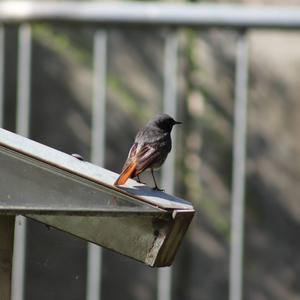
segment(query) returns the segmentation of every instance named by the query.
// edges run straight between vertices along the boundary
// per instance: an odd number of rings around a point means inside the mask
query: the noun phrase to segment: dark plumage
[[[132,178],[137,176],[147,169],[150,169],[152,174],[155,185],[155,189],[160,190],[157,186],[153,172],[153,170],[159,168],[165,160],[172,147],[171,135],[170,134],[172,129],[175,124],[181,124],[181,122],[176,122],[173,118],[166,114],[159,114],[147,123],[148,124],[137,133],[134,143],[129,151],[128,157],[123,167],[120,175],[114,184],[117,185],[121,185],[125,183],[130,176]]]

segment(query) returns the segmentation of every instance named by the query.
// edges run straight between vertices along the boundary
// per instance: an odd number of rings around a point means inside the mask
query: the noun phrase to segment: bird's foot
[[[50,231],[51,230],[51,226],[47,224],[45,224],[46,228]]]
[[[139,177],[138,175],[137,177],[137,182],[143,184],[147,184],[143,182],[142,182]]]
[[[157,186],[156,186],[152,188],[154,190],[163,192],[166,190],[162,189],[161,189]]]

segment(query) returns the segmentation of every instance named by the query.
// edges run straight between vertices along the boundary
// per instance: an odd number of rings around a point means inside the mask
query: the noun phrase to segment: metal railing
[[[163,109],[176,117],[177,103],[176,99],[177,85],[177,50],[178,46],[177,29],[184,26],[189,26],[196,29],[213,27],[234,29],[240,32],[237,45],[236,62],[234,125],[233,154],[232,208],[231,219],[231,243],[229,277],[230,284],[229,293],[229,300],[242,300],[244,199],[245,182],[246,134],[248,64],[248,46],[247,31],[251,29],[300,29],[300,9],[291,7],[266,7],[229,5],[128,3],[112,4],[81,2],[74,3],[62,2],[49,3],[29,2],[13,2],[9,1],[0,3],[0,124],[3,124],[4,67],[4,44],[5,24],[15,23],[20,24],[19,33],[17,111],[17,133],[29,136],[30,108],[30,78],[31,44],[30,23],[42,21],[66,23],[94,24],[98,28],[94,37],[94,87],[92,123],[92,161],[97,164],[103,165],[105,160],[105,141],[106,73],[107,25],[122,26],[140,25],[169,28],[165,41],[164,94],[164,104]],[[23,218],[18,221],[16,233],[13,300],[23,300],[23,293],[25,245],[26,241],[25,237],[26,223]],[[88,248],[88,263],[86,300],[92,300],[101,299],[101,250],[91,244]],[[171,269],[159,271],[157,300],[171,300]],[[168,192],[173,192],[174,188],[174,152],[164,167],[162,178],[165,187]]]

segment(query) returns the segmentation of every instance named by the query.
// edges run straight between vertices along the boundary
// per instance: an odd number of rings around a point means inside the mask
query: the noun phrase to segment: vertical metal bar
[[[1,215],[0,218],[0,300],[11,300],[11,279],[12,265],[13,249],[15,218],[14,216]]]
[[[17,118],[16,131],[17,133],[27,137],[29,136],[30,122],[30,101],[31,69],[31,28],[29,24],[21,24],[19,31],[19,40],[18,63],[18,70],[17,93]]]
[[[4,26],[2,25],[0,25],[0,127],[3,127],[4,125],[4,66],[5,44],[5,33]]]
[[[92,161],[96,164],[104,166],[105,156],[105,146],[106,138],[105,140],[106,124],[106,70],[107,48],[107,32],[103,30],[97,30],[94,37],[94,93],[93,100],[92,123]]]
[[[170,114],[175,120],[177,115],[177,56],[178,48],[178,36],[177,31],[172,31],[167,33],[165,45],[164,62],[164,83],[163,108],[164,112]],[[164,164],[162,171],[162,184],[168,193],[174,193],[174,180],[175,178],[174,173],[175,161],[176,145],[173,140],[173,149],[168,156],[168,158]],[[175,137],[176,126],[173,129],[173,134]]]
[[[164,62],[164,83],[163,110],[174,118],[176,119],[177,113],[177,63],[178,41],[178,36],[177,31],[172,31],[167,33],[165,44]],[[172,150],[163,166],[162,173],[162,187],[169,193],[174,193],[175,179],[175,161],[176,145],[173,138],[173,150]],[[171,300],[172,296],[172,268],[168,267],[169,268],[162,268],[158,270],[158,294],[157,296],[158,300]],[[173,136],[175,136],[176,127],[173,128]]]
[[[12,267],[13,249],[15,218],[14,216],[9,216],[1,215],[0,218],[0,300],[10,300],[11,298]],[[3,25],[0,25],[0,127],[3,127],[4,123],[4,71],[5,39],[5,30]]]
[[[242,294],[243,262],[243,246],[244,224],[244,205],[245,183],[246,146],[246,133],[247,111],[247,97],[248,75],[248,43],[247,34],[243,32],[240,36],[237,45],[236,64],[235,95],[234,118],[233,153],[233,166],[232,193],[231,216],[231,240],[230,263],[230,276],[229,299],[232,300],[242,300]]]
[[[104,167],[105,155],[105,149],[106,141],[105,137],[106,125],[105,113],[106,107],[106,69],[107,47],[107,32],[103,30],[97,30],[94,36],[94,83],[92,121],[92,162]],[[88,255],[87,278],[87,292],[86,296],[87,300],[97,300],[101,299],[101,280],[102,258],[102,251],[100,247],[90,243],[88,246]]]
[[[9,216],[1,215],[0,218],[0,299],[7,300],[11,299],[12,264],[13,250],[14,233],[15,221],[15,216]],[[0,25],[0,127],[3,127],[4,123],[4,71],[5,39],[5,30],[3,25]]]
[[[29,136],[30,122],[30,106],[31,62],[31,28],[29,24],[22,24],[19,29],[19,38],[18,61],[18,70],[17,93],[17,105],[16,132],[24,136]],[[24,297],[24,285],[26,241],[26,219],[21,216],[17,216],[15,226],[15,237],[14,248],[13,269],[12,292],[12,300],[22,300]]]

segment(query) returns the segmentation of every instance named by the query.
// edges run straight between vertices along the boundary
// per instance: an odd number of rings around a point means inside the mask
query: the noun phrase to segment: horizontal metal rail
[[[161,3],[138,3],[134,2],[122,3],[69,2],[35,2],[5,1],[0,3],[0,22],[4,23],[15,22],[46,21],[76,22],[87,23],[96,23],[104,25],[154,25],[212,27],[255,28],[269,28],[292,29],[300,28],[300,7],[261,6],[212,4],[183,4]]]

